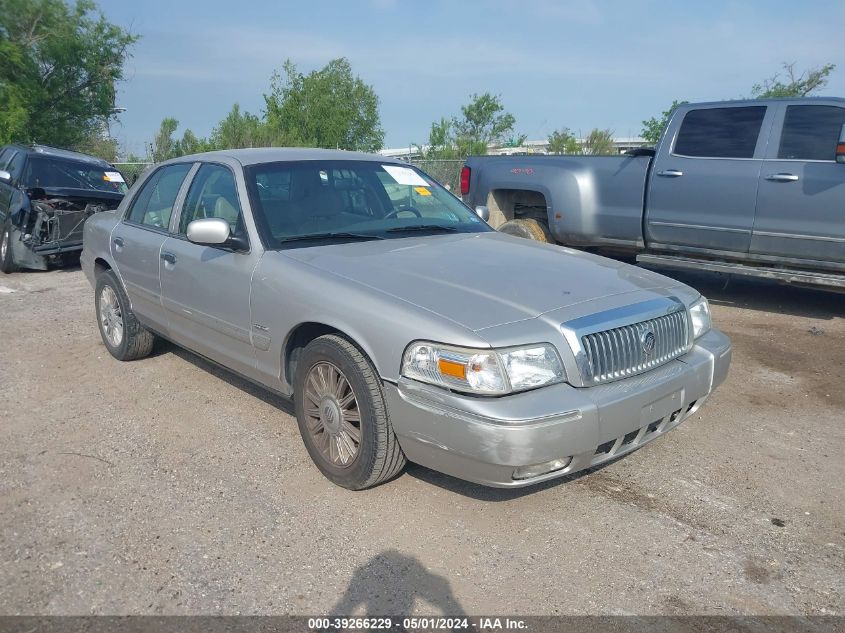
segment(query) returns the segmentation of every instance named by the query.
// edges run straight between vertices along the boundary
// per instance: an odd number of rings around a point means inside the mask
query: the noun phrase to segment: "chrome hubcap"
[[[100,296],[98,309],[99,313],[101,327],[109,343],[113,347],[117,347],[122,343],[124,326],[119,302],[116,294],[110,286],[104,286]]]
[[[324,458],[336,466],[344,468],[350,466],[354,461],[359,451],[361,438],[361,418],[356,397],[349,382],[340,369],[330,362],[320,362],[311,368],[305,380],[304,405],[307,427],[314,444]]]

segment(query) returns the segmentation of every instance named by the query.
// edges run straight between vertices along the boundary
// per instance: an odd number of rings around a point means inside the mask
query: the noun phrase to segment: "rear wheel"
[[[377,373],[365,355],[346,338],[336,335],[328,335],[317,338],[307,345],[297,365],[294,400],[298,424],[305,446],[318,469],[335,484],[353,490],[365,489],[386,481],[401,472],[406,460],[393,431]]]
[[[12,228],[11,223],[7,220],[3,227],[0,237],[0,271],[6,274],[16,272],[18,268],[14,260],[12,249]]]
[[[546,225],[536,219],[530,218],[523,218],[507,221],[498,228],[498,231],[508,234],[541,242],[555,243]]]
[[[121,285],[112,271],[108,270],[98,274],[95,295],[95,307],[98,325],[103,342],[113,357],[123,361],[135,360],[147,356],[152,350],[156,337],[143,327],[132,312],[128,300]]]

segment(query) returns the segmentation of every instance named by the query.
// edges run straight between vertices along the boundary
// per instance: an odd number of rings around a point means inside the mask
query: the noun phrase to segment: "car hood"
[[[475,331],[506,323],[533,318],[550,311],[593,300],[645,290],[670,288],[681,284],[661,275],[623,263],[568,248],[540,243],[495,232],[435,235],[291,248],[282,251],[285,256],[416,305]]]

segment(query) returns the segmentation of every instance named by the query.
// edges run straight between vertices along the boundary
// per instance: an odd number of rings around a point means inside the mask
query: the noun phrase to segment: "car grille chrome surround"
[[[673,297],[667,297],[595,314],[562,324],[561,328],[575,355],[582,386],[598,385],[640,374],[665,364],[689,351],[692,346],[692,330],[687,310],[681,301]]]

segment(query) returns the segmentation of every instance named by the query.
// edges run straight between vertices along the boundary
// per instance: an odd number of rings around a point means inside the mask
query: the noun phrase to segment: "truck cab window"
[[[709,108],[688,111],[684,118],[675,144],[674,153],[682,156],[721,158],[751,158],[753,157],[766,109],[765,105],[745,107]]]
[[[845,108],[821,105],[796,105],[787,107],[777,158],[785,159],[835,161],[836,148],[842,126],[845,122]]]

